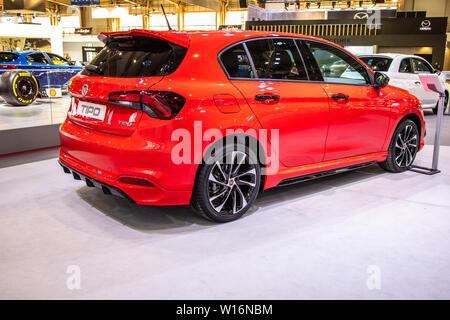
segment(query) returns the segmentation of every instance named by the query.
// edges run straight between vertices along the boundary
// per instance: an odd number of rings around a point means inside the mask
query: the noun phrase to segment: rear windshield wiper
[[[86,69],[95,73],[100,74],[102,73],[101,67],[100,69],[98,66],[95,65],[89,64],[85,66]]]

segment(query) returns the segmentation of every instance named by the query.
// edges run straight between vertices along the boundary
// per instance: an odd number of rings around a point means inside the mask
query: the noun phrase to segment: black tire
[[[420,135],[416,124],[412,120],[406,119],[399,123],[394,133],[389,146],[387,159],[383,162],[379,163],[382,168],[390,172],[396,173],[408,170],[414,161],[419,145]]]
[[[30,104],[35,101],[38,93],[39,89],[38,83],[35,77],[31,74],[27,72],[23,71],[8,71],[3,74],[0,79],[0,96],[9,104],[16,106],[25,106]]]
[[[442,111],[444,114],[445,112],[445,111],[448,105],[449,99],[449,94],[446,90],[445,94],[444,107]],[[437,115],[438,111],[438,105],[439,101],[434,108],[432,110],[435,115]]]
[[[246,146],[240,145],[230,145],[218,147],[199,167],[191,199],[191,204],[195,212],[208,219],[219,223],[229,222],[238,219],[244,215],[252,205],[256,198],[260,189],[261,179],[261,169],[255,153]]]

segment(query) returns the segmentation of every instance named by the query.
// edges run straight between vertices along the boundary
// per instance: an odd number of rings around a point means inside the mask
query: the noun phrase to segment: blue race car
[[[29,105],[35,100],[38,95],[42,97],[55,96],[63,89],[67,87],[69,80],[84,68],[78,65],[56,54],[45,52],[0,52],[0,96],[8,103],[12,105],[21,106]]]

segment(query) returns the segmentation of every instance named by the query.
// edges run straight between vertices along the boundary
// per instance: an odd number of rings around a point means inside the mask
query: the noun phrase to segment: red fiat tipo
[[[422,148],[425,129],[422,109],[419,100],[404,90],[388,85],[389,78],[381,73],[374,73],[360,60],[339,46],[324,40],[295,34],[240,31],[191,32],[131,30],[127,32],[105,33],[99,36],[106,46],[82,72],[71,80],[69,89],[72,99],[67,118],[60,130],[61,143],[60,162],[65,172],[93,187],[97,187],[107,194],[114,194],[144,205],[192,205],[195,211],[214,221],[227,222],[241,217],[251,206],[260,191],[273,187],[302,181],[377,163],[390,172],[402,172],[410,167],[418,150]]]

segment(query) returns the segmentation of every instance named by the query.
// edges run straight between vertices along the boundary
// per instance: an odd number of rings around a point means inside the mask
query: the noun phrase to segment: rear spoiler
[[[189,46],[189,37],[186,32],[176,31],[153,31],[141,29],[133,29],[129,31],[117,32],[109,32],[101,33],[98,37],[99,40],[106,44],[110,40],[130,37],[134,36],[138,36],[149,37],[167,41],[183,47],[188,48]]]

